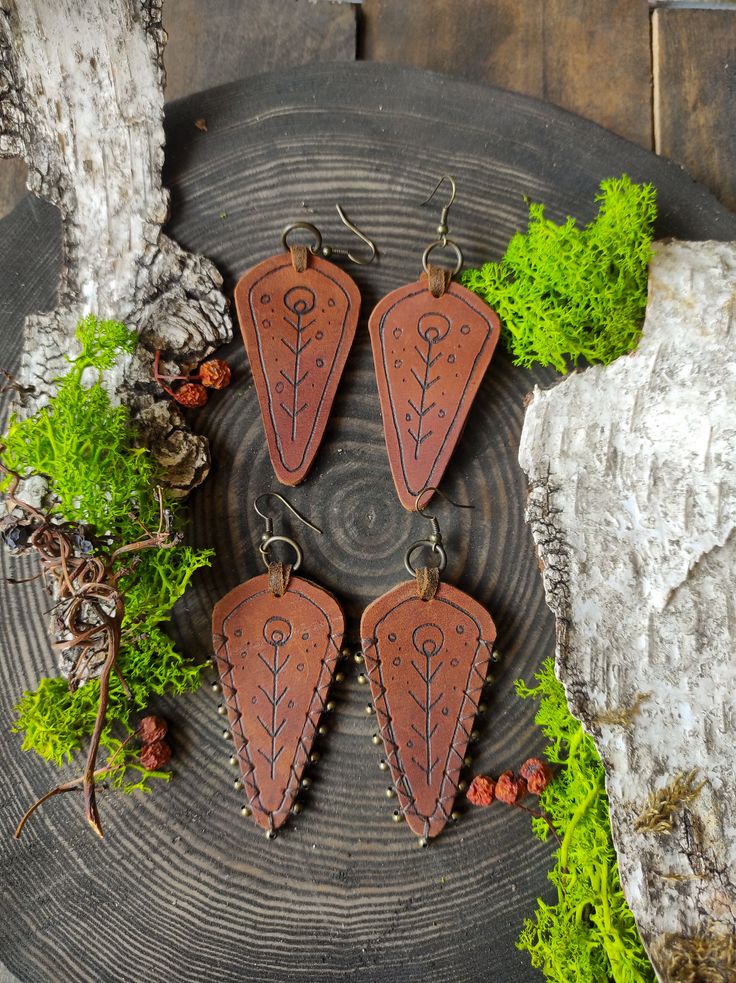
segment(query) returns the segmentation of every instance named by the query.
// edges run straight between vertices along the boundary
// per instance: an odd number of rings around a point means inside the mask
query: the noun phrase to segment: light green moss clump
[[[136,345],[135,335],[119,323],[87,316],[75,331],[82,348],[80,354],[70,360],[69,372],[57,381],[56,393],[42,409],[28,419],[11,418],[1,455],[6,466],[22,475],[45,474],[54,500],[51,516],[92,527],[95,536],[109,541],[115,547],[139,540],[146,530],[156,530],[159,523],[158,472],[149,450],[136,446],[128,409],[113,405],[100,382],[102,373]],[[128,568],[118,583],[126,601],[118,668],[130,692],[126,693],[118,675],[112,674],[106,726],[101,743],[110,758],[115,755],[115,771],[107,778],[113,785],[128,790],[145,786],[145,777],[164,774],[147,772],[135,764],[135,748],[120,748],[120,737],[131,731],[133,715],[145,709],[153,696],[180,693],[198,688],[202,667],[183,659],[162,627],[197,569],[209,564],[212,551],[176,546],[143,550],[133,558],[121,556],[118,568]],[[23,750],[32,750],[59,765],[73,756],[91,734],[99,702],[99,681],[93,679],[71,693],[65,678],[42,678],[36,690],[25,692],[17,707],[18,717],[12,729],[23,734]],[[166,501],[175,531],[183,525],[174,503]],[[136,767],[144,781],[123,782],[125,771]],[[11,479],[6,477],[0,490],[7,490]]]
[[[615,850],[613,845],[602,764],[592,739],[583,731],[581,723],[570,714],[562,684],[556,678],[552,659],[547,659],[535,677],[538,685],[530,688],[520,679],[515,686],[520,697],[536,699],[539,704],[535,719],[550,742],[544,752],[557,774],[540,798],[540,806],[552,822],[561,842],[555,853],[555,866],[548,876],[557,889],[557,902],[550,905],[539,899],[534,919],[527,919],[516,947],[529,953],[534,967],[540,969],[551,983],[651,983],[655,977],[621,887]],[[543,841],[550,832],[544,819],[532,819],[534,832]]]
[[[582,230],[571,216],[560,226],[546,218],[543,204],[530,203],[528,231],[514,235],[501,262],[465,271],[462,282],[486,301],[498,313],[502,324],[503,338],[517,365],[528,367],[535,363],[554,366],[562,374],[580,361],[606,364],[637,347],[646,308],[647,274],[656,209],[656,193],[652,184],[635,184],[626,176],[601,181],[598,216]]]

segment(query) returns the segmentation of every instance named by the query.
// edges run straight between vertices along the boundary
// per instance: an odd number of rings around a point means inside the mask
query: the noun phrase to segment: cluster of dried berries
[[[202,407],[208,402],[208,389],[220,390],[228,386],[231,380],[231,373],[227,362],[221,359],[212,359],[201,364],[197,372],[184,375],[168,376],[160,373],[160,362],[161,352],[157,350],[154,358],[153,377],[166,392],[181,405],[190,408]],[[170,385],[173,381],[180,383],[176,389],[172,389]]]
[[[172,751],[165,739],[168,727],[167,723],[163,718],[153,715],[149,715],[141,719],[137,730],[137,734],[143,744],[138,758],[142,766],[150,771],[158,771],[170,761]]]
[[[466,797],[474,806],[490,806],[495,800],[517,807],[529,793],[538,796],[546,789],[553,777],[551,767],[538,758],[531,758],[523,763],[518,775],[509,770],[502,773],[496,781],[486,775],[479,775],[474,778],[467,791]]]

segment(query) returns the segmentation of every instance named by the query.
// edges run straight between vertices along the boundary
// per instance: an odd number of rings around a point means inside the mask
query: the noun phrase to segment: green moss
[[[555,866],[548,876],[557,889],[557,902],[550,905],[539,899],[535,918],[526,920],[517,947],[530,953],[532,964],[554,983],[607,983],[648,983],[655,978],[621,887],[610,825],[608,802],[604,785],[604,770],[592,740],[569,711],[563,687],[554,674],[553,660],[547,659],[535,677],[538,685],[529,688],[521,679],[515,683],[518,695],[539,701],[536,720],[550,742],[544,754],[557,771],[556,777],[540,797],[540,806],[549,817],[562,842],[555,854]],[[550,831],[543,819],[533,819],[534,833],[544,841]]]
[[[54,499],[52,516],[92,526],[95,534],[118,546],[136,540],[147,530],[155,530],[159,524],[158,471],[150,452],[135,445],[129,413],[124,406],[113,406],[101,383],[102,373],[135,347],[135,335],[117,321],[103,321],[89,315],[76,328],[82,351],[70,361],[70,371],[57,381],[56,393],[45,407],[28,419],[12,418],[2,444],[5,465],[23,475],[39,473],[47,476]],[[197,569],[209,563],[212,552],[178,545],[170,548],[150,549],[118,561],[125,571],[119,582],[126,601],[118,666],[131,694],[127,695],[117,675],[111,677],[107,723],[102,742],[109,756],[116,754],[112,785],[127,788],[124,774],[135,765],[133,748],[120,749],[119,733],[130,733],[134,715],[147,707],[152,695],[179,694],[199,686],[202,666],[186,661],[161,628]],[[99,699],[99,682],[92,680],[70,694],[65,678],[42,678],[37,689],[22,694],[13,730],[23,734],[23,747],[59,765],[77,753],[92,732]],[[175,503],[167,502],[175,530],[183,525]],[[143,773],[129,787],[138,789],[152,773]],[[9,478],[0,489],[7,489]]]
[[[647,300],[647,272],[656,213],[656,194],[652,184],[635,184],[626,176],[602,181],[597,199],[600,205],[597,217],[581,230],[572,217],[560,226],[546,218],[543,204],[530,203],[528,230],[513,237],[502,261],[464,272],[463,283],[483,298],[500,315],[504,342],[518,365],[550,364],[563,374],[582,359],[589,363],[609,363],[638,345]]]

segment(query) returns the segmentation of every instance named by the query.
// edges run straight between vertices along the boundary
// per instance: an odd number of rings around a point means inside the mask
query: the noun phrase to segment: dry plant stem
[[[21,478],[0,462],[0,471],[13,477],[7,497],[8,503],[39,524],[28,539],[28,546],[36,552],[43,574],[51,578],[57,597],[56,607],[60,609],[59,622],[61,631],[66,637],[52,646],[58,651],[79,650],[79,654],[69,674],[69,687],[73,691],[82,684],[91,660],[105,644],[106,652],[99,679],[99,703],[82,778],[85,818],[101,838],[103,832],[96,804],[95,786],[96,762],[107,713],[111,675],[114,670],[127,689],[116,664],[121,642],[121,628],[125,610],[124,599],[117,586],[126,569],[114,569],[121,556],[151,548],[165,548],[174,545],[178,538],[170,532],[161,489],[157,489],[159,508],[159,525],[155,534],[142,527],[144,535],[140,540],[120,546],[108,553],[89,557],[76,557],[66,524],[55,524],[43,513],[16,496]],[[49,793],[27,812],[15,833],[18,837],[27,818],[41,802],[49,798]],[[89,613],[95,617],[91,624]]]
[[[23,815],[14,832],[14,838],[19,838],[27,821],[34,812],[49,799],[65,792],[76,791],[85,780],[84,774],[57,786],[46,793],[33,804]],[[115,760],[134,735],[131,734],[121,742],[120,746],[110,758],[104,767],[96,770],[93,775],[95,779],[101,778],[112,771]]]

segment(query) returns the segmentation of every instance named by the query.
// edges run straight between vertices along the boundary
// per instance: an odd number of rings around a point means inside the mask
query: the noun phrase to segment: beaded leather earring
[[[371,264],[377,253],[374,243],[348,220],[340,206],[336,206],[342,223],[370,248],[367,260],[356,256],[350,251],[324,246],[319,228],[308,222],[295,222],[282,232],[283,251],[265,260],[244,274],[235,287],[235,305],[261,411],[270,457],[277,479],[284,485],[297,486],[309,472],[322,439],[333,401],[355,335],[360,307],[360,291],[352,278],[328,259],[339,254],[358,265]],[[290,235],[301,230],[312,237],[311,245],[289,244]]]
[[[273,519],[259,509],[259,502],[269,496],[276,498],[298,518],[316,532],[321,531],[298,512],[282,495],[270,492],[255,499],[254,509],[266,522],[259,550],[267,571],[235,587],[214,606],[212,624],[215,660],[223,696],[220,712],[228,716],[228,728],[223,735],[234,742],[231,763],[241,769],[235,788],[244,787],[247,799],[242,813],[251,815],[272,839],[291,813],[301,811],[296,799],[299,789],[311,783],[303,775],[309,762],[317,759],[312,750],[317,733],[326,730],[319,720],[324,711],[334,708],[328,698],[344,632],[344,616],[334,596],[312,582],[295,576],[302,564],[302,550],[294,539],[274,534]],[[279,541],[295,553],[291,566],[271,559],[271,546]]]
[[[457,193],[453,178],[445,174],[425,203],[429,202],[444,181],[451,184],[451,200],[443,207],[437,231],[438,238],[427,246],[422,257],[423,275],[419,280],[391,292],[379,302],[368,321],[389,461],[398,497],[405,508],[411,509],[419,491],[439,484],[465,424],[468,412],[492,357],[501,330],[498,316],[476,295],[451,279],[462,268],[463,256],[459,245],[448,237],[447,215]],[[440,248],[448,248],[455,253],[455,264],[452,270],[430,264],[431,253]]]
[[[462,785],[460,777],[497,633],[491,616],[477,601],[455,587],[440,581],[447,559],[437,518],[427,513],[421,503],[437,489],[427,487],[415,498],[415,510],[433,524],[430,538],[413,543],[405,553],[405,567],[413,579],[401,583],[368,606],[360,620],[363,656],[379,729],[374,741],[382,744],[394,786],[387,791],[398,796],[399,807],[394,818],[404,818],[423,846],[440,833],[453,814],[453,802]],[[413,557],[424,548],[437,562],[431,566],[414,566]]]

